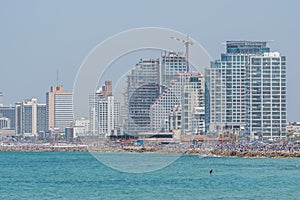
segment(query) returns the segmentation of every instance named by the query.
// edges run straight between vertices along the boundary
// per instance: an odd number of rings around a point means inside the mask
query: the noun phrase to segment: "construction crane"
[[[185,52],[185,56],[186,62],[187,72],[189,72],[189,45],[193,45],[193,42],[191,42],[188,35],[187,34],[186,40],[185,40],[178,38],[177,38],[173,36],[171,38],[173,39],[184,43],[186,48]]]

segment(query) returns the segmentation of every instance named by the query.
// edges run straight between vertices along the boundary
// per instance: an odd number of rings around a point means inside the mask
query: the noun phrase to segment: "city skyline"
[[[44,93],[49,90],[49,85],[56,85],[56,73],[59,68],[59,84],[63,84],[68,91],[72,91],[73,84],[78,68],[86,56],[97,44],[113,34],[132,28],[148,26],[157,26],[171,28],[188,34],[202,44],[208,51],[214,60],[223,51],[224,47],[221,43],[227,40],[235,39],[256,40],[274,40],[270,44],[271,48],[279,51],[290,60],[287,65],[287,121],[299,121],[300,108],[295,100],[299,98],[297,91],[297,76],[298,72],[297,63],[297,52],[299,41],[298,36],[300,31],[297,27],[300,17],[296,10],[299,6],[299,2],[293,0],[286,3],[267,1],[238,2],[232,1],[191,2],[194,6],[185,5],[181,6],[172,3],[172,9],[167,9],[170,2],[163,2],[153,1],[142,4],[137,1],[131,2],[137,6],[132,8],[124,2],[119,2],[124,9],[116,8],[113,2],[104,4],[100,2],[93,6],[77,2],[65,1],[58,6],[58,2],[47,2],[43,4],[33,1],[15,3],[3,0],[1,7],[1,21],[3,25],[3,36],[0,40],[2,44],[0,50],[2,57],[1,70],[6,76],[0,79],[0,91],[4,92],[3,104],[8,105],[24,99],[38,98],[41,102],[45,102]],[[148,7],[155,8],[157,15],[153,16],[150,11],[137,8]],[[174,15],[185,9],[191,10],[185,16]],[[254,12],[250,15],[246,15],[242,10],[246,7]],[[107,7],[114,8],[114,13],[118,13],[117,17],[109,13]],[[221,14],[223,19],[214,16],[215,11]],[[68,13],[64,12],[70,4],[72,8]],[[185,21],[195,18],[199,20],[192,20],[186,25]],[[54,10],[58,12],[57,16],[52,16]],[[110,23],[106,22],[107,17],[111,18]],[[125,21],[131,21],[130,25],[126,25]],[[78,14],[79,10],[83,11],[83,15]],[[172,17],[164,17],[166,13]],[[240,20],[234,16],[242,16]],[[230,21],[233,17],[236,21]],[[281,28],[276,27],[279,23]],[[128,62],[128,66],[133,63]],[[23,84],[14,84],[18,82]]]
[[[297,102],[300,97],[298,83],[300,71],[298,55],[300,44],[300,0],[260,0],[243,1],[233,0],[148,0],[112,1],[96,0],[0,0],[0,18],[1,30],[0,45],[0,168],[0,199],[109,199],[153,199],[158,200],[175,199],[299,199],[300,171],[300,107]]]

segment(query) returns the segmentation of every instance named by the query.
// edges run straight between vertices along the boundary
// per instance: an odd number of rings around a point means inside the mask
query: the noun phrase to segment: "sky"
[[[298,79],[300,71],[298,62],[300,42],[300,15],[299,11],[300,1],[253,0],[249,1],[227,0],[211,0],[207,1],[195,0],[184,1],[152,0],[145,1],[135,0],[118,1],[114,0],[109,1],[73,0],[28,0],[24,1],[18,0],[0,0],[0,70],[0,89],[4,94],[3,104],[7,105],[30,98],[38,98],[39,103],[45,103],[45,94],[51,86],[57,84],[57,69],[59,73],[59,84],[64,85],[67,91],[72,91],[75,78],[80,65],[92,49],[107,38],[120,32],[135,28],[146,27],[160,27],[173,29],[189,35],[200,43],[206,49],[213,59],[218,59],[225,48],[223,43],[227,40],[267,40],[272,50],[278,51],[287,57],[287,121],[300,121],[300,107],[298,101],[300,95],[298,87],[299,83]],[[123,63],[128,66],[134,66],[135,63]]]

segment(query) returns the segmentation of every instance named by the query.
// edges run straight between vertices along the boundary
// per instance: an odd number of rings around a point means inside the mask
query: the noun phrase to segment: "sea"
[[[0,152],[0,200],[21,199],[35,200],[46,199],[84,200],[113,199],[129,200],[136,199],[159,200],[176,199],[180,200],[189,199],[300,199],[300,159],[296,158],[246,158],[210,157],[195,155],[182,155],[139,153],[98,153],[98,157],[88,152]],[[154,164],[149,168],[150,163],[144,160],[150,160]],[[110,158],[115,165],[106,161]],[[148,169],[143,171],[141,165]],[[160,164],[156,166],[155,160]]]

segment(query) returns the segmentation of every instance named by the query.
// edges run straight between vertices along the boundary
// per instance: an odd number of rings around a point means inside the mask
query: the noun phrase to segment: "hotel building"
[[[46,105],[47,113],[49,130],[59,129],[60,132],[64,132],[66,127],[69,127],[71,122],[73,121],[73,96],[72,92],[65,92],[63,86],[52,86],[49,93],[48,91],[46,94]]]
[[[34,99],[24,101],[19,103],[16,103],[16,134],[19,136],[38,136],[39,131],[47,131],[48,129],[47,119],[46,114],[46,105],[44,104],[38,104],[36,99],[32,98]]]
[[[285,106],[285,57],[281,57],[278,53],[272,53],[266,42],[256,41],[226,41],[226,53],[221,54],[221,59],[212,62],[210,68],[206,70],[206,110],[210,113],[206,120],[209,125],[209,131],[215,133],[226,130],[237,130],[257,138],[260,133],[264,137],[272,137],[276,135],[274,131],[276,130],[277,134],[285,134],[284,123],[286,119]],[[269,106],[274,102],[268,100],[273,98],[277,105]],[[264,60],[273,60],[272,55],[276,61],[264,62]],[[266,107],[264,111],[264,103]]]

